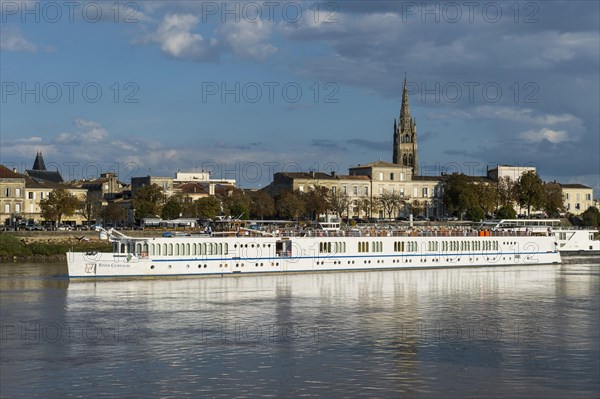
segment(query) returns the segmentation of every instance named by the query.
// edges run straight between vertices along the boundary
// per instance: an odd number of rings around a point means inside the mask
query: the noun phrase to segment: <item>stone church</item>
[[[418,157],[416,119],[411,118],[408,97],[407,82],[405,77],[404,83],[401,107],[398,121],[394,118],[393,147],[393,163],[405,166],[411,167],[413,172],[413,176],[418,176]]]

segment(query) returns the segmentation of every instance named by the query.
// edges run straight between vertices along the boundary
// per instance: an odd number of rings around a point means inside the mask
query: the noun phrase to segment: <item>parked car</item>
[[[66,224],[62,224],[57,227],[57,230],[62,231],[71,231],[72,229],[73,228],[69,225]]]
[[[31,231],[39,231],[43,230],[41,226],[39,224],[35,223],[31,224],[27,224],[25,228],[26,230]]]

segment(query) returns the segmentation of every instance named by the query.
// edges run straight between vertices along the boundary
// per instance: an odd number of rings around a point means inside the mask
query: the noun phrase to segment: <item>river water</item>
[[[596,398],[600,396],[600,341],[599,334],[600,262],[592,257],[572,257],[558,265],[336,273],[169,279],[75,282],[67,280],[65,263],[0,264],[0,396],[4,398],[29,397],[59,398],[74,397],[173,397],[189,396],[232,397],[445,397],[503,397]]]

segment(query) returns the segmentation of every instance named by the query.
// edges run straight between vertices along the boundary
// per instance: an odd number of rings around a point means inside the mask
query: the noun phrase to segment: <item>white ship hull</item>
[[[115,251],[110,253],[87,253],[67,252],[69,278],[106,277],[203,275],[340,271],[347,270],[371,270],[413,268],[441,268],[474,266],[478,267],[508,265],[549,264],[562,262],[553,236],[433,237],[296,237],[222,238],[208,237],[130,238],[113,241]]]

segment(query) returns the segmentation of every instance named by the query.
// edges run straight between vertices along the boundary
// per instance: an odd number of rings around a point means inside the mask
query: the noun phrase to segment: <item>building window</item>
[[[383,194],[384,192],[383,186],[380,185],[379,188],[379,194]]]
[[[586,194],[586,199],[587,201],[591,201],[591,194]]]
[[[6,214],[10,213],[10,204],[5,204],[4,207],[4,213],[8,213]]]
[[[368,186],[364,186],[364,195],[367,196],[369,195],[369,190]]]
[[[358,188],[357,186],[353,186],[353,195],[356,196],[358,195]]]
[[[404,197],[404,188],[400,188],[400,193],[399,191],[400,196]]]
[[[298,189],[300,192],[304,192],[304,187],[303,185],[299,185],[298,188]]]
[[[393,182],[394,178],[394,173],[390,173],[390,180],[392,180]]]
[[[43,199],[44,197],[44,192],[40,192],[40,199]]]
[[[418,189],[419,188],[415,187],[413,189],[413,197],[416,197],[414,198],[418,197]]]
[[[28,192],[28,199],[35,199],[35,192]]]
[[[384,180],[384,176],[383,172],[380,172],[379,175],[379,180],[382,181]]]
[[[347,194],[347,188],[346,186],[342,186],[342,194]]]
[[[575,208],[575,209],[579,210],[580,208],[580,203],[576,203]]]
[[[422,196],[424,197],[428,197],[428,188],[423,188],[422,191]]]
[[[404,178],[404,174],[402,171],[400,174],[400,181],[404,181],[405,177]]]
[[[566,200],[567,200],[571,199],[569,197],[569,193],[566,193],[565,196]]]
[[[6,187],[8,188],[5,188],[5,197],[10,197],[10,188]]]
[[[15,191],[15,195],[16,197],[20,197],[21,195],[21,190],[20,188],[16,188]]]
[[[21,205],[17,203],[16,205],[15,203],[15,213],[20,213],[21,211]]]

